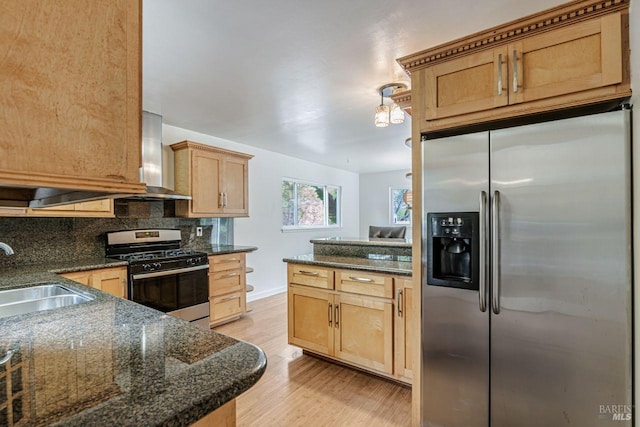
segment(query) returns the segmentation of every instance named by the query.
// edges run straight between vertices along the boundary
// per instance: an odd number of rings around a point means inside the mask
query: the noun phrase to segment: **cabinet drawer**
[[[210,296],[217,296],[227,294],[233,292],[239,292],[244,290],[244,270],[239,269],[237,270],[227,270],[220,272],[210,273],[209,279],[210,281]]]
[[[244,269],[245,265],[245,253],[237,253],[235,254],[230,254],[211,256],[209,258],[209,262],[210,266],[209,271],[212,272],[216,272],[229,270],[236,269]]]
[[[343,292],[387,298],[393,298],[393,278],[391,277],[357,271],[337,271],[336,289]]]
[[[334,275],[332,270],[304,265],[294,265],[288,264],[288,282],[291,284],[295,284],[327,289],[333,289],[334,285]]]
[[[213,323],[216,321],[230,317],[241,315],[244,311],[244,300],[241,292],[236,292],[231,294],[210,298],[210,322]]]

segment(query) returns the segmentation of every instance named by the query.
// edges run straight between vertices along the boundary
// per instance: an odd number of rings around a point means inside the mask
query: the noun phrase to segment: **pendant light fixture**
[[[380,90],[381,98],[381,104],[376,108],[375,117],[375,126],[380,127],[387,127],[390,123],[390,118],[389,107],[384,104],[384,96]]]
[[[394,102],[390,107],[384,104],[384,98],[391,96],[394,92],[402,91],[407,89],[407,85],[403,83],[389,83],[377,88],[381,98],[381,104],[376,109],[374,122],[377,127],[385,127],[390,124],[399,124],[404,122],[405,114],[403,110]]]

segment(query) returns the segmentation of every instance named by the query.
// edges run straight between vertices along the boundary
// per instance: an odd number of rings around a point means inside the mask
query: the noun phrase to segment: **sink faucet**
[[[2,242],[0,242],[0,249],[3,250],[6,255],[13,255],[14,253],[14,251],[9,245]]]

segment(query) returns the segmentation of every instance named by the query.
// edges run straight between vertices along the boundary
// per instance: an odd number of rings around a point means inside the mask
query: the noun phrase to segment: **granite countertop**
[[[323,266],[335,268],[340,268],[403,275],[412,276],[412,264],[409,257],[396,256],[390,255],[378,255],[372,254],[369,258],[320,255],[307,254],[289,257],[282,260],[286,262]]]
[[[411,248],[412,244],[411,239],[388,239],[378,238],[356,237],[327,237],[323,238],[311,239],[310,242],[314,244],[352,245],[371,246],[389,247],[387,246],[398,247]]]
[[[205,252],[209,255],[213,255],[233,253],[248,252],[252,252],[257,250],[257,247],[249,246],[226,245],[216,244],[212,244],[205,246],[199,246],[193,249],[195,250]]]
[[[60,261],[50,261],[34,264],[28,264],[20,266],[11,266],[0,269],[0,283],[7,277],[18,276],[33,273],[41,273],[45,272],[52,273],[65,273],[115,267],[125,267],[129,264],[125,261],[101,257],[96,258],[89,258]]]
[[[9,399],[9,411],[0,411],[0,426],[22,417],[25,426],[55,425],[64,426],[187,426],[234,398],[255,384],[266,370],[266,357],[262,350],[252,345],[189,323],[141,305],[115,297],[64,278],[49,271],[74,271],[127,264],[103,259],[53,267],[44,265],[4,269],[0,275],[0,290],[48,282],[59,282],[72,289],[94,295],[96,299],[71,306],[12,317],[0,318],[0,358],[10,349],[14,351],[13,357],[0,368],[0,390],[9,390],[0,394],[0,405]]]

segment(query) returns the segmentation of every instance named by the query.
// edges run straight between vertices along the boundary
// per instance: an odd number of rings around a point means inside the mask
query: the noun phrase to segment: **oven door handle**
[[[149,278],[158,277],[173,275],[195,271],[207,269],[209,268],[209,263],[204,265],[196,266],[169,270],[153,272],[147,273],[135,274],[131,276],[133,281],[134,280]]]

